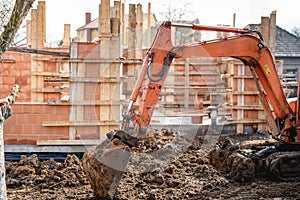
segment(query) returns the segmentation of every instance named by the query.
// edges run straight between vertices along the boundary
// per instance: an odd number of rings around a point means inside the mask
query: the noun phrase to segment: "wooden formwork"
[[[201,58],[193,59],[189,59],[175,60],[171,67],[164,89],[161,95],[161,100],[157,103],[169,108],[175,108],[180,117],[180,109],[182,117],[186,113],[193,113],[197,116],[202,114],[204,116],[209,112],[204,112],[208,105],[213,105],[218,107],[218,116],[222,119],[222,123],[229,124],[236,126],[237,133],[244,133],[244,126],[251,126],[255,129],[266,130],[266,120],[263,108],[260,102],[255,82],[248,66],[235,59],[227,58]],[[203,110],[195,110],[196,104],[200,98],[203,105]]]
[[[244,133],[243,129],[244,125],[252,125],[260,130],[266,130],[266,119],[264,111],[259,99],[258,92],[253,76],[248,66],[246,66],[241,62],[234,59],[230,59],[232,60],[227,60],[228,72],[227,74],[224,74],[224,78],[227,79],[227,89],[228,87],[227,98],[228,105],[227,108],[231,111],[232,119],[228,122],[231,124],[236,124],[237,128],[237,133]]]
[[[24,101],[20,104],[16,103],[15,113],[4,127],[5,136],[7,143],[28,144],[62,144],[60,140],[64,140],[69,144],[75,144],[79,141],[103,140],[107,132],[118,128],[122,119],[121,113],[126,107],[132,90],[135,84],[145,51],[142,50],[142,40],[149,40],[149,38],[143,38],[141,31],[136,30],[142,26],[142,11],[141,5],[137,6],[132,4],[129,10],[129,26],[127,30],[128,46],[125,50],[123,38],[119,33],[119,28],[118,18],[123,17],[120,21],[124,22],[124,13],[114,15],[112,22],[113,28],[108,22],[110,16],[101,14],[106,21],[100,20],[102,40],[100,44],[86,43],[70,43],[70,58],[50,56],[33,55],[18,53],[13,56],[24,55],[30,60],[25,62],[9,63],[11,57],[4,55],[8,62],[0,64],[6,66],[11,64],[15,66],[19,63],[23,63],[21,73],[13,73],[13,68],[9,67],[7,77],[2,80],[3,94],[11,88],[11,74],[16,74],[14,80],[22,86],[25,93],[21,93],[19,101]],[[208,114],[206,108],[210,105],[218,106],[219,117],[224,117],[225,123],[235,125],[238,133],[245,133],[244,126],[251,125],[261,130],[267,126],[263,109],[259,102],[258,93],[252,76],[247,66],[234,59],[228,58],[204,58],[175,59],[170,68],[167,78],[157,105],[157,109],[161,116],[166,118],[179,117],[186,117],[191,120],[182,123],[199,125],[202,121],[202,117]],[[99,10],[107,9],[109,1],[105,0]],[[32,41],[38,40],[42,42],[43,38],[36,38],[36,34],[29,37]],[[32,22],[37,20],[37,11],[33,11]],[[120,4],[116,3],[114,11],[120,11]],[[31,33],[37,31],[35,26],[30,26]],[[158,117],[155,113],[153,117],[154,125]],[[20,137],[20,141],[16,142],[16,137]],[[38,43],[34,43],[35,47],[39,48]],[[56,51],[67,51],[62,48]],[[125,7],[121,7],[122,12]]]

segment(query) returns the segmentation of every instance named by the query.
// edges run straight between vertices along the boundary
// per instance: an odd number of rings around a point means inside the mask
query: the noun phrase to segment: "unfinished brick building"
[[[25,53],[7,51],[1,59],[1,98],[5,97],[13,84],[20,84],[22,92],[13,107],[13,115],[4,123],[4,136],[7,152],[23,151],[28,152],[48,151],[83,152],[87,146],[99,143],[110,130],[118,129],[122,119],[121,114],[128,103],[128,99],[135,82],[145,51],[142,47],[143,33],[136,30],[143,26],[143,14],[141,4],[136,5],[132,4],[129,5],[128,25],[126,34],[127,42],[124,47],[124,27],[120,28],[120,23],[124,18],[124,5],[120,5],[120,1],[115,1],[113,9],[110,9],[110,0],[102,0],[99,9],[99,26],[98,35],[102,36],[100,44],[85,42],[69,42],[70,26],[65,24],[65,31],[64,46],[57,48],[44,48],[46,38],[45,19],[45,2],[39,1],[37,9],[33,9],[31,13],[31,20],[27,22],[27,37],[32,49],[50,51],[52,55]],[[173,127],[178,126],[178,117],[181,128],[189,127],[185,130],[201,131],[207,128],[202,119],[207,117],[206,106],[223,104],[218,111],[221,119],[219,123],[226,127],[239,133],[251,132],[257,129],[266,130],[266,120],[249,69],[237,60],[226,58],[176,59],[172,66],[152,120],[153,127]],[[151,12],[149,4],[148,17]],[[107,11],[114,11],[113,15]],[[147,26],[151,26],[149,19]],[[50,148],[55,146],[60,148]]]

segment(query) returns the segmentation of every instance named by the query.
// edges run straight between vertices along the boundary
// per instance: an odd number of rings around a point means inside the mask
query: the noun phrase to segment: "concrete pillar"
[[[37,48],[39,49],[43,48],[45,43],[46,43],[46,6],[45,1],[40,1],[38,2],[37,11]]]
[[[151,43],[151,4],[152,3],[148,2],[148,12],[147,27],[147,46],[150,47]]]
[[[129,14],[128,31],[128,53],[129,53],[128,57],[129,59],[133,59],[135,58],[136,40],[136,5],[134,4],[129,4]]]
[[[116,18],[120,18],[120,1],[114,1],[114,9],[115,15],[114,13],[115,17]]]
[[[112,28],[112,32],[113,36],[111,37],[110,52],[110,57],[114,59],[116,59],[120,57],[121,52],[123,52],[119,49],[122,48],[120,44],[122,35],[120,33],[120,19],[121,15],[120,11],[121,9],[121,5],[120,1],[114,1],[113,13],[112,16],[111,20]],[[118,81],[118,83],[111,83],[107,86],[110,90],[110,100],[114,102],[120,102],[120,97],[121,85]],[[113,121],[119,121],[121,116],[121,111],[122,105],[116,103],[110,106],[110,110],[111,114],[109,119]],[[123,65],[118,63],[113,63],[109,66],[110,68],[110,77],[115,78],[119,78],[121,73],[120,69],[123,68]],[[115,130],[119,128],[120,127],[111,125],[109,130]]]
[[[148,2],[148,13],[147,26],[150,27],[151,25],[151,4],[152,3]]]
[[[26,41],[28,46],[30,44],[31,46],[32,38],[31,40],[32,34],[31,36],[32,31],[31,33],[31,26],[32,28],[31,24],[31,20],[26,20]]]
[[[111,31],[113,35],[117,35],[119,34],[120,20],[120,2],[118,1],[114,1],[114,5],[113,10],[111,21]]]
[[[99,35],[105,36],[106,35],[110,35],[111,32],[110,27],[110,0],[101,0],[101,3],[99,7],[99,32],[98,30]]]
[[[122,40],[122,45],[128,44],[126,42],[126,41],[125,32],[126,32],[125,29],[125,5],[126,4],[122,3],[121,12],[121,21],[122,25],[121,23],[122,29],[122,33],[121,33],[123,37]]]
[[[236,25],[236,13],[234,13],[233,16],[233,27],[237,26]]]
[[[271,16],[270,14],[269,35],[269,47],[272,53],[274,53],[275,48],[276,32],[276,11],[272,11]]]
[[[142,49],[143,31],[143,15],[142,6],[141,4],[137,4],[136,22],[136,47],[135,58],[138,59],[142,59],[143,55],[142,54]]]
[[[262,16],[261,19],[261,32],[264,40],[267,45],[268,46],[269,46],[269,42],[270,28],[269,30],[270,22],[269,17],[266,17]]]
[[[70,44],[70,31],[71,25],[69,24],[64,24],[64,35],[63,42],[63,46],[69,46]]]
[[[30,27],[31,33],[31,47],[35,49],[37,48],[37,10],[35,9],[31,9],[31,29]]]

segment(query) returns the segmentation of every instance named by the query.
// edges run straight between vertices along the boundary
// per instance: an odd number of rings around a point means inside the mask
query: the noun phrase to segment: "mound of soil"
[[[190,137],[184,134],[167,131],[152,131],[153,135],[144,140],[142,146],[132,151],[126,170],[123,174],[114,195],[114,199],[259,199],[263,198],[296,199],[300,197],[300,181],[287,182],[277,181],[272,181],[260,178],[255,178],[249,181],[243,181],[237,182],[229,178],[228,174],[221,172],[209,163],[209,159],[208,152],[201,148],[204,138],[199,136],[194,137]],[[45,161],[39,161],[35,155],[29,157],[23,156],[21,160],[17,162],[6,162],[6,170],[8,194],[8,199],[59,199],[63,200],[68,199],[94,200],[103,198],[95,195],[91,187],[83,170],[82,163],[80,159],[73,155],[69,155],[64,162],[57,162],[52,159]],[[252,138],[238,138],[233,142],[237,142],[244,139],[248,140]]]
[[[88,195],[84,195],[84,197],[91,196],[88,194],[92,194],[92,191],[89,186],[89,183],[82,169],[81,161],[74,155],[68,155],[63,163],[54,161],[54,159],[43,161],[39,161],[37,155],[33,154],[32,156],[22,156],[19,162],[5,162],[6,172],[6,182],[8,190],[8,199],[60,199],[61,195],[66,197],[70,196],[77,196],[78,191],[74,194],[70,193],[70,188],[78,188],[83,187]]]

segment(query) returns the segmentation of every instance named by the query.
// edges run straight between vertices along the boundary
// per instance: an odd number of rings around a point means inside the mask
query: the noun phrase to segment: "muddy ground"
[[[124,173],[119,185],[115,193],[114,199],[232,199],[300,199],[300,181],[288,182],[272,181],[267,178],[262,177],[247,181],[238,182],[233,180],[224,172],[220,172],[210,164],[207,155],[207,149],[202,148],[203,142],[203,136],[197,136],[189,141],[188,149],[180,149],[177,142],[174,148],[174,139],[179,138],[169,131],[155,131],[153,137],[143,142],[143,148],[135,149],[135,152],[141,152],[146,153],[146,156],[139,156],[133,155],[128,164],[128,170]],[[73,199],[92,200],[101,198],[95,196],[83,171],[81,160],[74,155],[69,155],[64,162],[57,162],[51,159],[46,161],[39,161],[35,154],[29,157],[23,156],[19,162],[6,162],[7,190],[8,199]],[[155,152],[162,153],[159,149],[164,148],[172,151],[163,151],[164,156],[156,157],[147,153]],[[249,140],[249,138],[238,138],[236,141],[243,139]],[[188,143],[181,143],[186,146]]]

